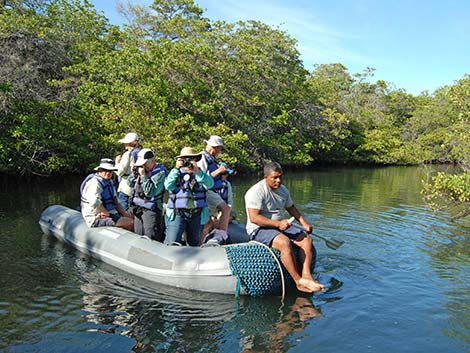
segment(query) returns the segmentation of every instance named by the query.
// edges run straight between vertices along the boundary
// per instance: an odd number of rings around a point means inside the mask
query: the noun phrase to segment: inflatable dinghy
[[[278,252],[262,244],[249,241],[244,225],[235,223],[230,224],[228,231],[232,244],[219,246],[201,247],[166,245],[151,239],[117,227],[103,227],[91,228],[87,226],[80,212],[60,205],[51,205],[44,210],[39,221],[42,231],[72,246],[80,251],[129,273],[153,282],[184,289],[227,294],[258,296],[280,294],[284,292],[285,286],[294,283],[280,263]]]

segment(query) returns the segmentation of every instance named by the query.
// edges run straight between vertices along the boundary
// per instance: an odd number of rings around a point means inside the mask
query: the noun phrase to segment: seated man
[[[81,211],[87,225],[91,227],[111,226],[115,226],[127,229],[133,231],[134,222],[132,215],[126,211],[117,199],[116,192],[112,179],[113,173],[116,169],[113,160],[105,158],[101,160],[100,165],[95,168],[96,173],[89,174],[82,183],[80,188],[81,200]]]
[[[264,178],[249,189],[245,195],[245,201],[247,213],[247,219],[246,230],[251,239],[273,247],[281,252],[281,261],[293,279],[299,291],[312,292],[323,290],[325,286],[314,280],[311,271],[311,266],[314,250],[311,238],[304,232],[291,227],[290,221],[284,218],[284,209],[297,220],[311,233],[313,227],[307,222],[294,205],[288,190],[282,183],[282,168],[278,163],[274,162],[264,166]],[[293,245],[299,248],[299,258],[302,268],[298,270],[292,247]]]

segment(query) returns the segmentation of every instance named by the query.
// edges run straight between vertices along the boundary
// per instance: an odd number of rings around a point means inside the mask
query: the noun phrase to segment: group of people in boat
[[[118,226],[167,244],[182,243],[184,233],[187,246],[201,246],[210,235],[225,242],[228,238],[227,231],[232,214],[233,197],[230,181],[226,178],[234,171],[224,163],[217,160],[217,156],[224,148],[223,138],[213,134],[205,143],[205,149],[199,152],[191,147],[184,147],[176,158],[175,165],[170,171],[156,159],[155,153],[151,149],[143,148],[137,133],[131,132],[118,142],[125,145],[125,152],[114,159],[104,158],[91,174],[86,177],[80,186],[81,212],[88,227]],[[308,223],[295,206],[288,190],[282,183],[282,167],[275,161],[264,166],[264,178],[251,187],[245,194],[245,201],[247,216],[246,231],[250,238],[280,251],[283,264],[294,280],[298,289],[305,292],[316,292],[325,287],[314,279],[311,272],[311,264],[314,250],[312,240],[308,235],[312,230],[312,226]],[[291,227],[291,219],[284,219],[284,209],[297,220],[306,231]],[[298,256],[302,267],[298,269],[292,246],[299,247]],[[117,176],[118,186],[116,191],[113,180]],[[166,191],[169,195],[164,208],[164,198]]]

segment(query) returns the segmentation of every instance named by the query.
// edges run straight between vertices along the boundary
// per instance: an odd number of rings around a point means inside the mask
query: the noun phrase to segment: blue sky
[[[362,72],[368,66],[376,69],[373,81],[381,79],[386,81],[396,88],[402,88],[414,95],[426,90],[432,93],[437,88],[454,83],[470,71],[470,1],[462,0],[338,0],[332,1],[312,0],[194,0],[204,11],[204,16],[214,20],[224,20],[231,23],[240,20],[259,20],[274,27],[279,27],[298,41],[298,49],[306,69],[313,70],[315,64],[334,63],[341,63],[346,66],[351,74]],[[95,6],[100,11],[114,24],[122,24],[124,20],[116,11],[118,0],[90,0]],[[131,0],[129,2],[150,5],[152,0]]]

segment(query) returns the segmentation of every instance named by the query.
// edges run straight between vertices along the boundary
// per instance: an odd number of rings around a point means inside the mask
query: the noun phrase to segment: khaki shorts
[[[115,226],[117,222],[120,218],[120,215],[116,213],[110,213],[109,217],[106,217],[102,218],[98,217],[96,218],[91,226],[92,227],[98,227],[111,226]]]
[[[212,216],[217,217],[218,212],[217,208],[221,203],[225,203],[225,201],[221,198],[220,194],[212,190],[210,190],[206,193],[207,203],[208,201],[209,215]]]

